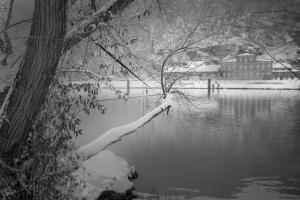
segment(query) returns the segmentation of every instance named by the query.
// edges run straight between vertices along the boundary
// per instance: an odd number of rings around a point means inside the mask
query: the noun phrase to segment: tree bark
[[[27,138],[33,123],[36,118],[40,108],[44,102],[50,84],[54,76],[61,53],[63,45],[63,42],[66,31],[66,20],[67,0],[35,0],[35,6],[34,10],[33,21],[26,51],[22,61],[14,83],[14,87],[7,106],[4,119],[0,128],[0,153],[12,152],[13,146],[19,147],[19,144]]]

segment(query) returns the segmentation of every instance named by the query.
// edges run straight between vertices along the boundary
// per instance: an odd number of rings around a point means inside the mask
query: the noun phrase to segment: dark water
[[[138,192],[157,194],[164,196],[177,195],[185,198],[208,199],[300,199],[300,91],[268,91],[234,90],[221,91],[208,97],[202,90],[184,91],[192,102],[188,103],[181,98],[177,98],[177,103],[173,106],[168,115],[164,113],[138,131],[128,136],[109,149],[124,158],[139,171],[139,177],[134,183]],[[108,110],[105,115],[95,112],[88,116],[83,117],[83,127],[87,134],[80,139],[80,143],[84,144],[98,137],[97,133],[100,134],[112,127],[133,121],[157,105],[156,97],[146,99],[142,98],[132,99],[126,102],[120,100],[104,102]]]

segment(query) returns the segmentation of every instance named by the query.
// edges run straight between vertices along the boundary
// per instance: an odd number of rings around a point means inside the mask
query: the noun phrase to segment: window
[[[272,64],[269,64],[269,69],[272,69]]]

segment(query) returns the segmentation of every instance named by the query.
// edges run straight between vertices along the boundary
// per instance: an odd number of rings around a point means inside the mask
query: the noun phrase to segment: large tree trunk
[[[36,118],[40,108],[44,102],[50,84],[54,76],[61,53],[66,29],[66,20],[67,0],[35,0],[35,6],[31,31],[28,41],[28,45],[15,81],[13,90],[8,102],[7,109],[5,113],[5,117],[0,128],[0,153],[11,152],[13,146],[18,147],[21,142],[27,138],[33,123]]]

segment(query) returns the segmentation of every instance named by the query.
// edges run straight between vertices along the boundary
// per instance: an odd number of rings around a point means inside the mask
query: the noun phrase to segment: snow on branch
[[[110,129],[98,138],[92,142],[82,147],[79,151],[83,154],[84,158],[82,159],[86,160],[106,149],[109,146],[121,140],[121,138],[135,131],[150,121],[164,111],[169,109],[171,107],[172,101],[172,94],[168,94],[165,99],[164,98],[162,104],[139,119],[131,123],[121,126]]]
[[[115,15],[123,10],[127,6],[132,2],[135,0],[110,0],[106,2],[106,3],[102,8],[97,11],[91,16],[84,20],[77,26],[70,30],[66,35],[63,50],[62,52],[65,53],[70,49],[77,44],[83,39],[87,37],[97,30],[98,25],[102,24],[106,24],[112,17],[114,15]]]

